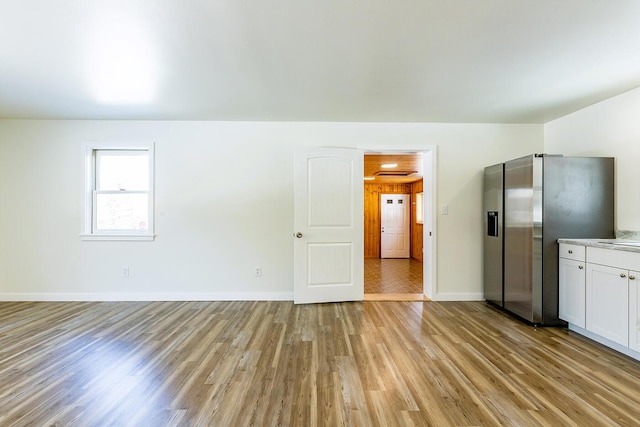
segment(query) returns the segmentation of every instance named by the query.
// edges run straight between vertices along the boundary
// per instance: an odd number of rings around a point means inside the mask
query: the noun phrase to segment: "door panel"
[[[352,178],[353,166],[351,159],[346,159],[333,157],[329,158],[317,157],[319,158],[309,158],[307,166],[308,175],[306,179],[308,186],[308,225],[312,227],[349,227],[353,225],[352,199],[353,193],[349,187],[345,187],[346,183],[350,183]]]
[[[635,351],[640,351],[640,291],[638,282],[640,278],[640,272],[636,271],[629,271],[629,347]]]
[[[353,248],[352,243],[312,243],[308,245],[308,286],[350,285],[352,270],[350,261]]]
[[[627,271],[619,268],[587,263],[586,270],[586,329],[601,336],[624,346],[628,346],[629,340],[629,305],[628,301],[629,297]]]
[[[409,195],[403,194],[381,194],[381,258],[409,258],[410,254],[410,226]]]
[[[363,152],[359,150],[318,148],[297,149],[294,167],[294,226],[294,303],[311,303],[362,300],[364,296],[363,271],[363,169]]]
[[[586,285],[585,262],[570,259],[560,258],[559,263],[559,318],[582,328],[585,328],[586,322]]]

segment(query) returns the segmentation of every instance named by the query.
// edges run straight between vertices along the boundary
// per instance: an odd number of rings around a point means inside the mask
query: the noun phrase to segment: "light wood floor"
[[[0,425],[157,426],[230,426],[263,425],[267,426],[484,425],[552,426],[637,425],[640,419],[640,363],[562,329],[529,327],[482,303],[394,302],[345,303],[295,306],[289,302],[195,302],[105,303],[0,303]]]

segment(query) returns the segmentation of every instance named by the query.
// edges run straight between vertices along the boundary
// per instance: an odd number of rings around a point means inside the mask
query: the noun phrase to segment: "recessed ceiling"
[[[493,0],[471,1],[420,0],[372,0],[365,2],[290,0],[243,2],[235,0],[202,1],[94,0],[24,0],[3,2],[0,18],[0,118],[317,121],[497,123],[543,123],[640,85],[640,3],[636,0],[619,1],[547,0]]]
[[[368,153],[364,155],[364,177],[375,178],[372,180],[365,180],[364,184],[399,184],[416,182],[423,179],[423,170],[422,153],[391,154],[389,153]],[[393,168],[383,168],[381,165],[395,163],[398,165]]]

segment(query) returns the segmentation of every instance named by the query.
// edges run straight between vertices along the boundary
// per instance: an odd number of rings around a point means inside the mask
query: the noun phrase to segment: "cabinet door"
[[[636,351],[640,351],[640,276],[640,272],[634,271],[630,271],[629,274],[629,347]]]
[[[624,346],[628,346],[629,311],[628,296],[629,296],[627,270],[595,264],[587,264],[586,291],[586,329],[601,336]]]
[[[559,258],[559,318],[584,329],[586,320],[585,315],[586,300],[585,263],[578,261],[563,258]]]

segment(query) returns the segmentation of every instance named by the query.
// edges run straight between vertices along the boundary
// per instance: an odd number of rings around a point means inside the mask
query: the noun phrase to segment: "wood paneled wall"
[[[421,180],[416,182],[412,183],[411,194],[411,257],[419,261],[423,261],[423,224],[416,224],[416,206],[415,202],[417,193],[423,192],[423,180]]]
[[[419,247],[420,258],[414,257],[414,244],[415,234],[414,230],[415,224],[415,194],[412,188],[418,183],[411,184],[364,184],[364,258],[380,258],[380,194],[407,194],[411,195],[411,256],[422,261],[422,234],[420,234]],[[422,180],[420,180],[420,190],[416,192],[422,191]],[[422,226],[420,226],[420,233],[422,233]]]

